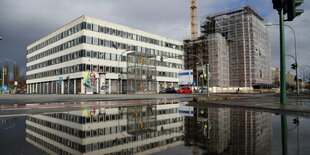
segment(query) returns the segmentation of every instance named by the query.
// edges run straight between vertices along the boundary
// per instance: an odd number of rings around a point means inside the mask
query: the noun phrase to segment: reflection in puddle
[[[249,154],[267,155],[274,154],[281,154],[281,125],[280,116],[265,112],[253,111],[237,108],[231,108],[197,107],[188,106],[188,102],[167,102],[154,104],[146,103],[137,105],[118,107],[122,105],[99,105],[95,108],[64,112],[57,112],[32,115],[25,117],[19,117],[1,118],[0,134],[0,138],[5,139],[10,139],[10,141],[0,141],[0,152],[7,154],[42,154],[41,150],[48,154],[144,154],[216,154],[220,155]],[[299,118],[288,116],[288,150],[289,154],[304,153],[310,151],[310,149],[307,144],[309,138],[310,120],[306,118]]]
[[[185,117],[185,128],[186,132],[185,137],[185,145],[192,146],[192,153],[196,154],[206,153],[217,154],[271,154],[272,146],[272,131],[271,114],[269,113],[249,111],[240,109],[220,108],[204,108],[194,107],[194,113],[193,117]]]
[[[168,104],[152,104],[139,106],[135,106],[123,108],[104,108],[92,109],[81,111],[75,111],[63,113],[54,113],[38,115],[32,115],[27,117],[26,126],[26,141],[48,153],[67,154],[131,154],[140,152],[149,153],[155,152],[174,146],[182,144],[183,134],[183,118],[178,113],[178,103],[172,103]]]

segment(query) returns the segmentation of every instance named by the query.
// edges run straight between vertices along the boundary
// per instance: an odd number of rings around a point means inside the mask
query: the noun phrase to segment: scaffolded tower
[[[209,86],[214,87],[229,87],[229,57],[227,41],[225,39],[221,34],[216,33],[212,34],[209,34],[201,37],[195,40],[184,40],[185,54],[191,54],[196,55],[202,58],[204,64],[210,64],[210,73],[209,78],[210,76]],[[185,57],[185,69],[193,69],[195,74],[194,76],[194,80],[197,81],[198,85],[201,86],[202,77],[202,70],[201,65],[196,57]],[[203,82],[206,83],[207,81]]]
[[[156,55],[147,54],[145,53],[135,52],[133,53],[129,53],[127,56],[127,93],[130,94],[152,94],[157,93],[157,82],[156,84],[157,72]]]
[[[223,12],[213,15],[206,17],[206,20],[201,27],[202,27],[204,35],[219,33],[226,38],[229,48],[229,64],[230,86],[237,87],[252,87],[253,84],[271,84],[271,79],[270,56],[267,27],[264,24],[264,19],[259,15],[250,7],[242,7],[242,8],[230,11]]]

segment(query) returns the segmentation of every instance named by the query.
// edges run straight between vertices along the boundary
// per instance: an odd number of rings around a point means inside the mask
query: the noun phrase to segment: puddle
[[[49,154],[53,153],[60,154],[119,154],[123,155],[140,153],[143,154],[167,154],[171,155],[192,154],[219,154],[223,155],[238,154],[260,154],[264,155],[273,154],[282,154],[281,135],[281,116],[267,112],[254,111],[237,108],[203,107],[195,107],[187,106],[187,102],[173,102],[142,103],[138,105],[122,105],[121,107],[108,105],[99,105],[92,107],[86,107],[79,110],[73,110],[58,112],[48,112],[40,114],[30,114],[26,116],[6,117],[0,117],[0,150],[1,154]],[[306,154],[310,152],[310,148],[307,142],[310,137],[310,119],[303,117],[287,115],[288,154]]]

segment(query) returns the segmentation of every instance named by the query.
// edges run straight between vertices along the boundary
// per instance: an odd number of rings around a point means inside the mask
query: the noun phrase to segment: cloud
[[[121,24],[164,36],[179,40],[187,39],[190,35],[190,17],[189,12],[190,0],[157,0],[153,1],[147,0],[91,0],[25,0],[0,0],[0,36],[4,36],[4,40],[0,41],[0,52],[1,58],[9,58],[16,61],[21,65],[25,73],[26,55],[26,46],[48,34],[60,27],[79,17],[84,14],[90,16]],[[203,20],[205,16],[219,12],[239,7],[243,5],[250,5],[271,22],[277,22],[277,16],[276,11],[272,9],[272,1],[268,0],[263,0],[259,1],[253,0],[227,0],[223,1],[215,0],[197,0],[198,7],[199,21]],[[298,45],[298,50],[300,57],[300,62],[307,64],[306,58],[310,56],[307,51],[310,45],[307,42],[308,34],[305,33],[310,25],[309,19],[305,18],[309,16],[309,2],[304,3],[305,13],[301,16],[296,18],[291,24],[295,28]],[[270,33],[272,57],[274,66],[278,66],[278,33],[276,27],[270,27]],[[292,41],[292,36],[287,31],[287,51],[292,51],[292,45],[288,43]]]
[[[300,16],[296,17],[293,22],[285,22],[285,24],[291,26],[293,29],[295,33],[296,37],[296,47],[297,53],[298,63],[304,65],[310,65],[310,61],[308,60],[310,57],[310,52],[308,52],[310,48],[310,45],[308,39],[310,34],[306,32],[309,31],[310,23],[310,19],[308,18],[310,15],[310,4],[308,1],[303,4],[304,13]],[[273,27],[269,27],[270,33],[269,33],[271,44],[271,48],[273,64],[275,67],[279,67],[280,65],[279,32],[279,26],[271,26]],[[295,56],[294,37],[292,30],[287,27],[285,27],[285,40],[286,54],[290,55]],[[278,23],[279,19],[278,20],[279,17],[276,11],[274,10],[275,11],[267,16],[268,23],[269,22],[274,23]],[[288,71],[295,72],[290,67],[292,63],[294,63],[293,59],[289,57],[286,57],[286,67]],[[307,70],[308,74],[310,71],[308,67]]]

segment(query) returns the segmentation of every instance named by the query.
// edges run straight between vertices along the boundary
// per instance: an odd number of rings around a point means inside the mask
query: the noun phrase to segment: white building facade
[[[27,47],[27,70],[26,74],[27,78],[27,91],[30,95],[34,93],[41,94],[70,94],[103,93],[109,94],[114,93],[120,93],[119,88],[126,88],[126,69],[127,71],[126,54],[135,52],[156,56],[156,71],[157,91],[169,87],[178,87],[178,72],[183,69],[184,63],[182,59],[183,51],[183,43],[178,41],[132,28],[116,24],[102,20],[86,16],[82,16],[77,19],[51,33]],[[121,75],[122,79],[119,79],[120,73],[125,75]]]

